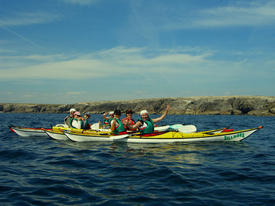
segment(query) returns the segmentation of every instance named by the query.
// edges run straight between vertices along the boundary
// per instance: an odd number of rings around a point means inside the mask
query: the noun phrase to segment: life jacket
[[[72,118],[71,122],[72,128],[81,129],[83,129],[83,126],[84,124],[82,120],[77,120],[79,119]]]
[[[125,132],[125,128],[123,123],[122,123],[120,119],[114,118],[112,119],[115,120],[118,124],[118,126],[116,126],[115,130],[112,132],[117,135],[121,133],[121,132]]]
[[[68,127],[72,127],[71,122],[72,124],[73,117],[69,116],[67,116],[66,118],[65,116],[64,122]]]
[[[82,120],[83,124],[83,128],[81,129],[90,129],[89,124],[87,119],[85,119],[84,122]]]
[[[154,124],[153,120],[149,117],[145,122],[143,119],[137,120],[139,121],[143,124],[142,125],[139,129],[140,129],[140,133],[143,134],[149,134],[154,132]]]
[[[111,126],[111,121],[114,119],[112,118],[107,119],[109,120],[104,120],[104,124],[110,126]]]
[[[127,127],[127,125],[124,125],[124,126],[126,130],[130,130],[134,131],[137,129],[132,129]],[[136,123],[132,118],[130,121],[130,125],[134,125]],[[121,121],[123,122],[128,120],[126,116],[125,119],[124,117]]]

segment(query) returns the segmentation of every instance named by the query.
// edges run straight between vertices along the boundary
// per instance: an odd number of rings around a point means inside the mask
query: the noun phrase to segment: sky
[[[204,96],[260,95],[261,96],[274,96],[275,80],[275,0],[207,0],[62,0],[0,0],[0,103],[49,103],[66,104],[84,102],[154,98]]]

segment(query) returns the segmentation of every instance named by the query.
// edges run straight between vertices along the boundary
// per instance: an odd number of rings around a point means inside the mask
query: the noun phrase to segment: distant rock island
[[[73,107],[81,112],[100,113],[111,111],[115,109],[120,109],[124,113],[127,109],[131,109],[137,113],[142,110],[145,109],[152,113],[159,114],[163,112],[167,104],[170,104],[170,114],[210,115],[246,115],[269,116],[275,116],[275,96],[222,96],[212,97],[206,96],[208,97],[193,97],[171,98],[163,98],[141,99],[121,101],[113,101],[91,102],[68,104],[37,104],[15,103],[0,103],[0,112],[5,113],[68,113],[69,109]]]

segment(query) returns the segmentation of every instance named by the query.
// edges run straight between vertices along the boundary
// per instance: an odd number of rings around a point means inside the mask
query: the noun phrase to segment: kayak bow
[[[48,135],[43,131],[49,131],[52,129],[38,128],[29,128],[14,126],[9,126],[9,129],[13,132],[20,136],[25,137],[45,137]]]

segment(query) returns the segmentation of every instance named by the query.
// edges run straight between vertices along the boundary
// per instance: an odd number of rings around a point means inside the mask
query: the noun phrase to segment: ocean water
[[[0,120],[0,205],[118,205],[259,205],[275,205],[275,117],[233,116],[213,116],[169,115],[160,124],[172,124],[176,123],[193,124],[197,126],[198,130],[206,130],[227,127],[238,129],[244,129],[264,125],[263,129],[257,132],[242,142],[215,142],[171,144],[138,144],[116,143],[79,143],[68,141],[58,141],[42,137],[35,137],[31,138],[21,137],[9,131],[8,124],[31,127],[49,127],[63,121],[65,114],[5,114],[1,113]],[[91,123],[102,119],[101,115],[92,115]]]

